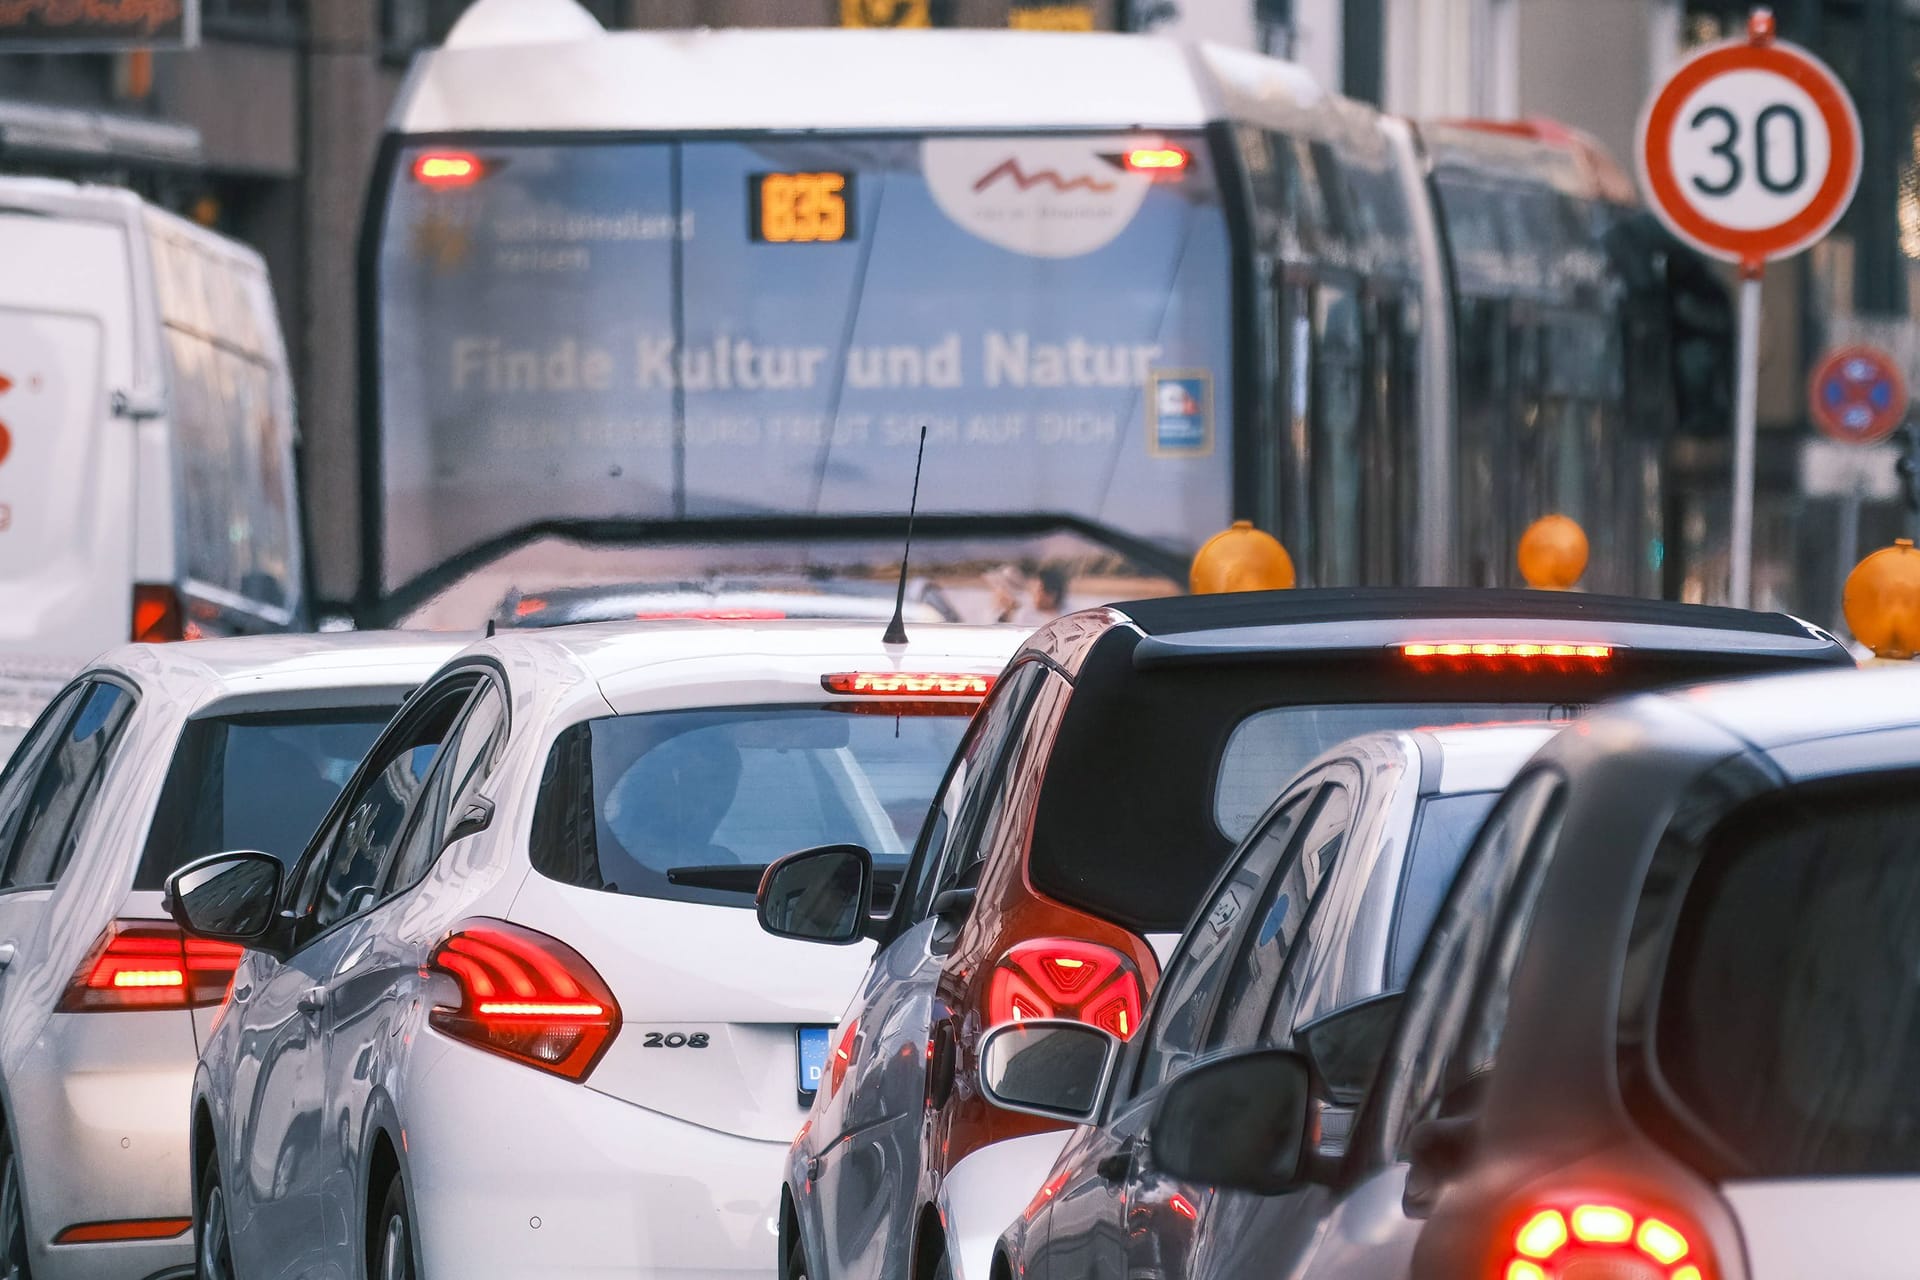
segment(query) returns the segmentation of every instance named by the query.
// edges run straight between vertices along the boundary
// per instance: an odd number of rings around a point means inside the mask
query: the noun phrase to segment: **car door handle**
[[[14,942],[0,943],[0,969],[6,968],[15,958],[17,949],[15,943]]]
[[[324,1009],[326,1002],[326,993],[324,988],[317,987],[306,990],[297,1000],[297,1007],[300,1012],[311,1017],[319,1015]]]

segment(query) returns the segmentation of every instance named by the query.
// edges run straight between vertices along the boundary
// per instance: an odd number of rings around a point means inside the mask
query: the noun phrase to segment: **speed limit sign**
[[[1842,216],[1857,186],[1861,167],[1861,126],[1850,97],[1833,72],[1806,51],[1773,38],[1771,16],[1761,14],[1747,39],[1712,46],[1683,63],[1655,96],[1642,117],[1637,153],[1643,184],[1653,208],[1674,233],[1704,251],[1756,269],[1767,261],[1796,254],[1824,236]]]
[[[1757,7],[1750,16],[1747,38],[1708,47],[1681,64],[1648,103],[1640,122],[1635,161],[1652,209],[1674,234],[1702,251],[1741,265],[1734,433],[1734,469],[1728,554],[1728,600],[1737,607],[1750,606],[1761,277],[1766,262],[1801,252],[1833,229],[1853,197],[1862,165],[1860,121],[1848,93],[1831,70],[1805,50],[1778,40],[1771,11]]]

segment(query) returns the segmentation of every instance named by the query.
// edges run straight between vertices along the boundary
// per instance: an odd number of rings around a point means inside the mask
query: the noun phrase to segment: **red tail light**
[[[1139,1026],[1144,999],[1143,983],[1129,958],[1109,947],[1075,939],[1050,938],[1024,942],[1012,947],[999,962],[990,979],[987,1011],[989,1025],[1032,1018],[1071,1018],[1103,1029],[1125,1041]]]
[[[1561,1280],[1591,1274],[1630,1280],[1707,1280],[1712,1273],[1683,1230],[1659,1215],[1641,1214],[1605,1201],[1583,1201],[1569,1204],[1537,1207],[1522,1220],[1511,1241],[1511,1255],[1495,1280]]]
[[[189,938],[172,923],[147,921],[116,921],[108,928],[73,977],[58,1008],[64,1012],[119,1011],[143,1009],[186,1009],[222,1003],[244,951],[239,945]]]
[[[424,152],[415,159],[412,169],[413,177],[424,186],[437,189],[470,186],[484,176],[484,166],[477,156],[467,152],[449,151]]]
[[[1401,656],[1422,670],[1480,670],[1491,669],[1552,671],[1603,670],[1609,665],[1614,653],[1614,645],[1580,642],[1453,641],[1404,643],[1398,646]]]
[[[179,641],[185,638],[185,619],[182,602],[172,586],[156,584],[136,584],[133,589],[131,639],[135,642],[166,642]]]
[[[986,675],[922,672],[837,672],[821,676],[822,686],[829,692],[852,695],[949,697],[984,698],[991,689],[995,677]]]
[[[454,1039],[573,1080],[585,1079],[620,1028],[620,1010],[605,982],[580,954],[555,938],[499,920],[477,919],[463,922],[431,954],[428,968],[451,978],[459,990],[459,1004],[432,1008],[429,1024]]]
[[[190,1218],[116,1220],[79,1224],[67,1227],[57,1234],[52,1243],[59,1245],[163,1239],[170,1239],[184,1234],[193,1225]]]

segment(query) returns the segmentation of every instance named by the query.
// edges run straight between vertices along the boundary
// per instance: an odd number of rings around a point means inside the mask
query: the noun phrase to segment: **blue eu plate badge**
[[[1157,457],[1205,457],[1213,451],[1211,375],[1207,370],[1168,370],[1150,372],[1147,390],[1150,453]]]
[[[829,1056],[831,1028],[812,1026],[797,1027],[797,1063],[798,1075],[797,1086],[802,1105],[810,1104],[824,1076]]]

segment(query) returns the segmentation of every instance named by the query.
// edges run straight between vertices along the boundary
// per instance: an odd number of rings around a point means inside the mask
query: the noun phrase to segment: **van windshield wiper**
[[[767,864],[733,864],[729,863],[670,868],[666,873],[668,882],[672,885],[755,894],[767,869]]]

